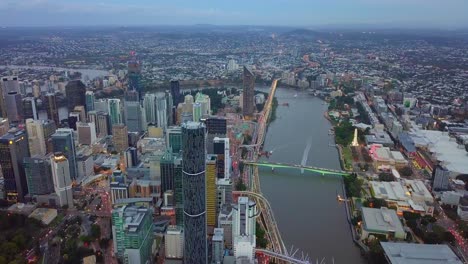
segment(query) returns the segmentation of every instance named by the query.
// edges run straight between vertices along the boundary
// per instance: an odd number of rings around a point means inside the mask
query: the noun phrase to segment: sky
[[[438,28],[468,28],[468,0],[184,0],[172,0],[168,1],[154,0],[0,0],[0,26],[65,26],[88,25],[176,25],[210,24],[219,25],[271,25],[294,26],[353,25],[381,25],[386,26]]]

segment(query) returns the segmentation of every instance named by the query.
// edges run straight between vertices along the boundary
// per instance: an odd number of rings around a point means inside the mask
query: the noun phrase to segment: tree
[[[395,180],[394,176],[392,174],[388,173],[385,173],[383,172],[379,174],[379,180],[385,182],[391,182]]]
[[[247,190],[247,186],[244,183],[242,178],[238,178],[240,179],[236,182],[236,186],[235,186],[237,191],[243,191]]]
[[[101,230],[99,225],[95,224],[94,223],[91,227],[91,236],[95,239],[99,239],[101,235]]]
[[[410,167],[406,166],[402,168],[397,171],[403,176],[408,177],[412,175],[413,173],[412,169]]]

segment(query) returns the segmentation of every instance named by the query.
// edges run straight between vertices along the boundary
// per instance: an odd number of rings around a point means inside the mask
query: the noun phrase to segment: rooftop
[[[385,207],[379,208],[372,208],[362,207],[363,228],[368,231],[381,232],[388,232],[403,233],[405,232],[401,223],[397,215],[395,210],[389,209]]]
[[[460,264],[462,263],[452,250],[446,245],[419,244],[409,243],[400,243],[384,242],[380,242],[385,253],[388,259],[391,264]]]

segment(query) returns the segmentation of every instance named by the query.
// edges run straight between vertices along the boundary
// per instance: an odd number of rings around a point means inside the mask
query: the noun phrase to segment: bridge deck
[[[323,168],[311,166],[306,166],[299,164],[291,164],[272,162],[262,162],[242,161],[246,164],[250,164],[251,165],[267,167],[276,168],[293,168],[302,169],[318,173],[325,175],[333,175],[346,176],[350,174],[349,172],[338,170]]]

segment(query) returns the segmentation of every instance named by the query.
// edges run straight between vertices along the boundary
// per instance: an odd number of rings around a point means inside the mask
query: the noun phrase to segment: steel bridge
[[[349,172],[338,170],[323,168],[311,166],[306,166],[298,164],[292,164],[273,162],[260,162],[256,161],[240,160],[245,163],[244,164],[263,167],[269,167],[273,169],[276,168],[282,168],[297,169],[309,171],[325,175],[346,176],[350,174]]]

